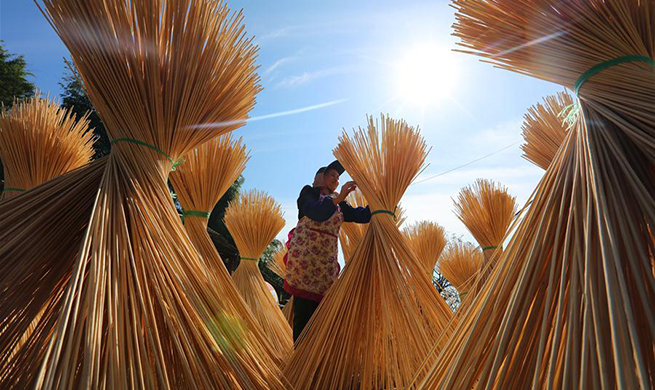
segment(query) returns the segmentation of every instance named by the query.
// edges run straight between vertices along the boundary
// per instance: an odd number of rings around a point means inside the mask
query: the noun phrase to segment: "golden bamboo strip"
[[[581,116],[569,133],[531,198],[531,204],[478,298],[467,308],[454,333],[427,362],[431,373],[415,378],[419,389],[506,389],[510,388],[653,389],[655,329],[655,281],[652,276],[653,242],[648,230],[655,222],[655,182],[652,175],[655,164],[655,34],[655,2],[625,0],[564,2],[552,0],[487,1],[456,0],[457,18],[456,33],[471,52],[489,58],[494,63],[509,70],[552,81],[578,92]],[[598,72],[586,78],[590,69]]]
[[[441,255],[438,266],[439,271],[458,291],[462,300],[470,293],[475,283],[477,274],[484,264],[484,259],[482,254],[476,246],[467,242],[454,242],[449,244]]]
[[[423,265],[425,273],[431,281],[433,277],[434,269],[439,258],[446,245],[445,231],[441,226],[433,222],[427,221],[420,221],[403,229],[403,233],[407,239],[407,242],[410,248]]]
[[[369,117],[367,128],[356,130],[352,137],[344,132],[334,153],[355,181],[371,208],[373,215],[365,235],[345,267],[340,278],[331,287],[298,340],[295,350],[284,370],[289,380],[298,390],[311,389],[352,389],[405,388],[433,342],[445,328],[452,315],[451,310],[430,283],[426,283],[423,266],[408,247],[391,214],[409,185],[422,170],[428,147],[417,131],[402,121],[382,116],[378,122]]]
[[[228,389],[285,388],[273,370],[250,363],[238,336],[242,331],[227,314],[216,318],[221,299],[212,288],[219,281],[206,272],[202,260],[185,232],[174,210],[165,181],[174,161],[206,141],[240,126],[253,104],[258,89],[254,60],[256,49],[243,35],[240,15],[232,14],[221,4],[191,0],[149,1],[145,2],[60,0],[44,2],[46,15],[68,48],[94,105],[103,118],[111,138],[119,140],[107,160],[85,233],[76,247],[76,257],[57,320],[49,330],[38,372],[24,370],[8,380],[21,387],[55,388],[219,388]],[[56,264],[51,257],[45,264]]]
[[[260,326],[267,334],[276,353],[275,357],[281,360],[286,358],[293,347],[292,330],[266,285],[258,266],[259,260],[266,248],[285,225],[280,206],[275,200],[263,192],[254,190],[243,193],[229,204],[225,214],[224,221],[237,246],[242,260],[232,276],[235,285],[250,308]]]
[[[522,133],[525,143],[520,147],[523,151],[523,157],[534,164],[545,170],[547,169],[562,144],[566,134],[570,125],[567,121],[567,115],[575,115],[573,98],[568,92],[560,92],[555,95],[551,95],[544,98],[543,104],[539,103],[529,108],[524,117],[524,121],[522,125]]]
[[[88,114],[78,119],[72,111],[60,107],[55,100],[48,96],[45,100],[35,96],[24,101],[16,101],[10,111],[3,110],[0,116],[0,157],[3,163],[4,175],[4,190],[0,195],[2,200],[33,188],[58,176],[87,164],[93,155],[93,134],[89,127]]]

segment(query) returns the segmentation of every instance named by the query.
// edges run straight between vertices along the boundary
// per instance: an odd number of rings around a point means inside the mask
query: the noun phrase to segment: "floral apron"
[[[340,271],[338,260],[338,238],[339,230],[345,218],[338,205],[337,209],[329,219],[323,222],[317,222],[305,216],[298,223],[295,229],[290,233],[286,263],[287,272],[284,287],[286,291],[295,296],[320,302],[325,293],[337,278]]]

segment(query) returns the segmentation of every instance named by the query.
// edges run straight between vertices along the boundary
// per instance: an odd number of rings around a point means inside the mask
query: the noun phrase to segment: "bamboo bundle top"
[[[439,225],[430,221],[421,221],[405,228],[403,232],[411,249],[421,263],[422,263],[426,273],[431,280],[435,266],[446,244],[445,230]]]
[[[206,227],[209,216],[215,205],[244,170],[249,157],[241,138],[236,139],[227,133],[201,145],[184,156],[184,163],[180,165],[170,174],[170,178],[183,211],[185,223],[191,220],[202,221]]]
[[[522,126],[523,136],[525,143],[521,146],[524,158],[543,169],[546,170],[552,161],[563,142],[570,125],[566,117],[575,114],[574,101],[572,96],[566,92],[560,92],[556,95],[551,95],[544,98],[543,104],[539,103],[529,108],[524,117],[524,121]]]
[[[506,233],[517,211],[516,199],[508,193],[507,188],[490,180],[478,179],[473,185],[465,187],[461,190],[455,203],[455,213],[480,245],[487,259],[501,246]]]
[[[42,11],[68,48],[90,99],[101,116],[113,145],[96,192],[87,223],[71,226],[70,236],[77,237],[72,268],[64,267],[69,260],[44,253],[42,261],[31,263],[31,269],[59,267],[72,270],[61,279],[62,290],[54,289],[49,297],[64,296],[50,309],[58,318],[37,334],[45,335],[34,349],[22,351],[16,356],[16,367],[22,368],[5,381],[23,387],[63,388],[159,388],[284,389],[277,368],[265,367],[229,333],[232,326],[218,326],[217,333],[206,325],[220,312],[222,297],[213,289],[217,279],[207,272],[200,255],[186,233],[172,204],[166,181],[169,171],[180,163],[180,158],[201,144],[241,126],[254,104],[259,87],[255,61],[257,49],[245,35],[241,14],[231,12],[223,3],[200,0],[156,0],[139,3],[127,0],[43,0]],[[40,237],[45,248],[55,233],[46,233]],[[226,315],[222,325],[233,321]],[[22,229],[37,229],[23,224]],[[26,302],[11,302],[18,307]]]
[[[285,243],[283,243],[282,247],[273,254],[272,261],[268,263],[268,268],[282,279],[286,279],[286,265],[284,261],[284,258],[288,251],[287,247]]]
[[[16,100],[12,109],[3,111],[0,115],[0,157],[3,163],[5,184],[0,198],[7,198],[21,193],[65,173],[87,164],[93,155],[93,134],[89,127],[88,114],[78,119],[72,111],[62,107],[49,97],[43,99],[36,96],[24,101]]]
[[[241,12],[233,13],[222,1],[205,4],[203,0],[155,0],[151,2],[134,4],[126,0],[110,0],[107,7],[104,0],[81,1],[77,0],[44,0],[45,14],[62,40],[71,51],[73,61],[90,99],[102,117],[113,145],[116,150],[139,148],[139,152],[152,156],[168,170],[182,162],[180,158],[203,143],[242,126],[255,103],[255,96],[261,89],[255,63],[257,48],[245,34]],[[158,91],[145,99],[137,98],[140,90]],[[180,32],[175,26],[185,26],[190,20],[203,20]],[[179,100],[173,96],[183,96],[186,101],[185,109],[180,109]],[[141,121],[126,122],[126,118],[141,118]],[[142,13],[152,13],[143,18],[132,17]],[[123,87],[123,91],[116,91],[116,84]],[[88,30],[92,25],[94,34],[90,34]],[[106,7],[99,14],[98,7]],[[127,98],[132,104],[125,104]]]
[[[532,203],[518,223],[491,275],[474,302],[466,307],[454,331],[426,365],[431,366],[428,376],[416,378],[417,389],[507,389],[511,388],[646,389],[655,388],[653,346],[655,342],[655,286],[651,276],[653,243],[647,229],[655,223],[655,185],[652,168],[655,164],[655,70],[654,0],[506,1],[453,0],[456,11],[455,34],[465,49],[504,69],[550,81],[570,89],[577,95],[580,114],[530,199]]]
[[[356,130],[353,137],[344,132],[334,154],[357,184],[372,210],[372,218],[364,235],[345,267],[340,278],[335,281],[297,341],[296,348],[284,370],[285,375],[296,389],[338,389],[405,388],[411,376],[417,371],[432,342],[437,339],[452,315],[451,310],[424,276],[424,268],[408,247],[394,220],[394,211],[405,191],[422,169],[427,153],[427,146],[418,131],[403,121],[383,116],[378,121],[368,117],[368,128]]]
[[[439,259],[439,263],[438,267],[439,271],[458,291],[462,298],[471,291],[476,279],[476,275],[481,268],[484,260],[482,254],[475,245],[467,242],[455,242],[448,245]]]
[[[234,283],[258,321],[261,327],[268,333],[278,358],[286,358],[293,347],[292,330],[267,287],[258,267],[259,260],[266,248],[285,225],[280,206],[273,198],[260,191],[253,190],[245,192],[229,204],[225,214],[224,221],[237,246],[241,259],[240,264],[232,276]]]

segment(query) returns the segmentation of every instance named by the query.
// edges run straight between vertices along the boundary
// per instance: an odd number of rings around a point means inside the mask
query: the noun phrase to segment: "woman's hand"
[[[357,186],[355,182],[354,181],[351,181],[347,182],[342,186],[340,194],[332,201],[336,204],[335,205],[340,203],[345,200],[348,195],[349,194],[355,190],[356,190]]]

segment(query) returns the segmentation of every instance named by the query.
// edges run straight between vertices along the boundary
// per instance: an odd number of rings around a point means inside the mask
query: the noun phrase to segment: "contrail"
[[[187,129],[207,129],[237,125],[279,117],[292,115],[315,110],[331,106],[342,103],[349,99],[339,99],[335,100],[291,110],[283,111],[249,118],[230,121],[210,123],[201,124],[187,127]]]

